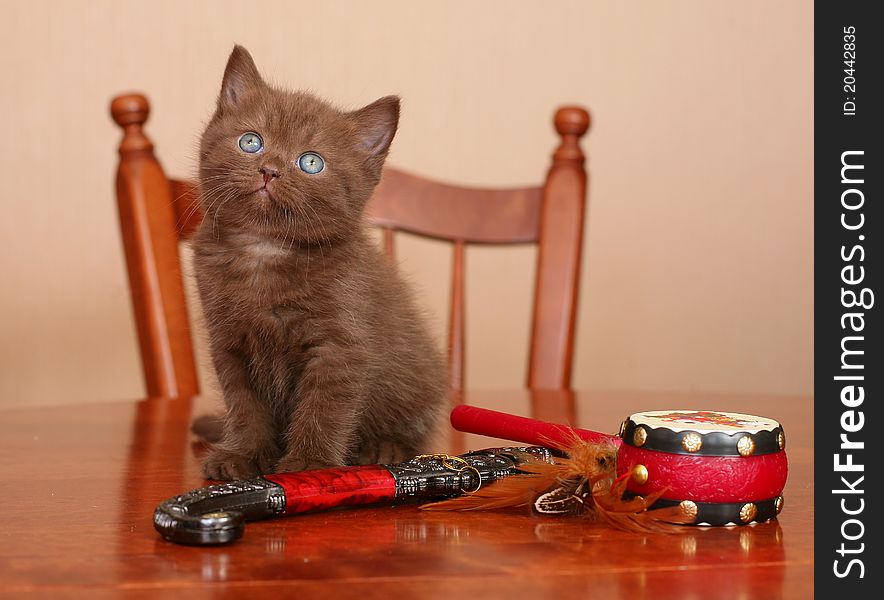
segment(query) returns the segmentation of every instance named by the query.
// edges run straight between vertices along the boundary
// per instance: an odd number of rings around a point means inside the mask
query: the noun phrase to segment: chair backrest
[[[463,389],[465,356],[464,283],[464,251],[467,244],[539,244],[527,386],[537,390],[570,388],[579,278],[586,203],[587,177],[579,141],[589,128],[589,114],[581,107],[563,107],[555,112],[554,125],[561,139],[543,186],[506,189],[483,189],[459,187],[431,181],[388,166],[368,206],[368,218],[383,231],[383,245],[388,256],[393,257],[394,232],[401,231],[452,242],[453,260],[449,330],[450,387],[457,398]],[[141,94],[126,94],[113,98],[110,114],[123,131],[116,181],[118,206],[145,381],[149,396],[181,397],[199,392],[177,244],[196,230],[202,218],[194,183],[168,178],[153,153],[153,145],[142,130],[150,112],[147,99]]]

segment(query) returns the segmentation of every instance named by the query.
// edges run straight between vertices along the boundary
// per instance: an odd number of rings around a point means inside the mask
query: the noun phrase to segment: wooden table
[[[812,405],[810,398],[792,397],[599,392],[574,394],[575,409],[566,395],[511,391],[468,394],[469,404],[559,421],[571,417],[578,426],[614,432],[623,418],[636,411],[669,408],[708,408],[761,414],[781,421],[789,438],[790,474],[780,521],[734,528],[692,528],[680,535],[623,533],[576,518],[542,518],[523,513],[425,513],[411,506],[342,510],[248,524],[244,538],[231,546],[207,548],[183,547],[163,541],[152,528],[151,516],[157,502],[203,484],[198,468],[200,447],[188,433],[193,401],[156,399],[134,402],[0,411],[0,463],[2,514],[0,553],[0,596],[57,597],[226,597],[421,598],[651,598],[680,600],[726,598],[809,598],[813,596]],[[466,436],[469,448],[494,447],[493,439]]]

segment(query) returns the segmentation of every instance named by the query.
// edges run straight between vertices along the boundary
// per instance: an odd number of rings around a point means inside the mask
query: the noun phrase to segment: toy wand
[[[594,443],[609,442],[617,447],[617,471],[619,475],[629,474],[628,492],[642,496],[660,495],[655,507],[680,505],[683,512],[695,518],[694,523],[712,525],[745,524],[773,519],[783,508],[783,491],[788,471],[783,428],[778,422],[762,417],[729,412],[684,410],[653,411],[633,414],[624,421],[617,436],[545,422],[461,404],[452,410],[451,419],[452,426],[460,431],[528,443],[566,447],[574,442],[575,436]]]
[[[549,449],[541,447],[525,448],[497,448],[475,451],[459,456],[440,454],[422,455],[400,464],[344,467],[268,475],[200,488],[164,501],[154,511],[154,528],[166,539],[175,543],[191,545],[214,545],[232,542],[244,535],[245,521],[291,515],[345,506],[371,505],[412,499],[431,500],[447,498],[475,491],[486,484],[519,473],[519,466],[527,462],[551,462],[553,454]]]

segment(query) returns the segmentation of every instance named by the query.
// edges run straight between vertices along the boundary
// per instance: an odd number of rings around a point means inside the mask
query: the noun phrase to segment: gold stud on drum
[[[647,430],[643,427],[640,426],[635,429],[633,436],[633,441],[636,446],[640,447],[644,445],[647,439]]]
[[[784,432],[780,431],[777,436],[777,442],[780,450],[784,450],[786,442]]]
[[[757,513],[757,506],[753,503],[747,503],[742,506],[740,513],[740,518],[743,523],[748,523],[752,521],[756,517]]]
[[[696,503],[689,500],[685,500],[680,502],[679,506],[683,514],[695,520],[698,512],[698,507]]]
[[[639,485],[643,485],[648,481],[649,475],[647,467],[641,464],[636,464],[633,468],[631,472],[631,476],[633,480]]]
[[[784,504],[784,500],[783,496],[778,496],[775,502],[775,507],[777,515],[781,512]]]
[[[687,452],[694,453],[699,451],[702,446],[702,438],[697,434],[689,431],[682,439],[681,445]]]
[[[750,435],[744,435],[738,440],[737,445],[737,449],[740,455],[745,457],[750,456],[754,453],[755,449],[755,443],[753,439]]]

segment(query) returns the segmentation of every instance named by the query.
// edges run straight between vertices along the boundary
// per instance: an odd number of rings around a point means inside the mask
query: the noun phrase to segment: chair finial
[[[123,130],[124,136],[120,146],[120,152],[124,153],[132,151],[148,150],[152,149],[153,145],[143,132],[142,127],[148,118],[150,111],[149,102],[144,95],[137,93],[116,96],[111,103],[110,111],[114,120]]]
[[[144,125],[149,115],[150,109],[148,101],[144,95],[136,93],[116,96],[112,101],[111,106],[111,113],[114,120],[121,127],[132,124]]]
[[[567,106],[557,109],[554,118],[554,126],[561,138],[561,143],[554,154],[554,164],[573,163],[583,164],[585,158],[578,141],[588,130],[590,123],[589,113],[583,108],[578,106]]]
[[[566,106],[558,109],[555,114],[554,123],[557,132],[562,136],[569,135],[574,135],[580,137],[584,135],[588,129],[590,124],[590,118],[589,114],[584,108],[576,106]]]

